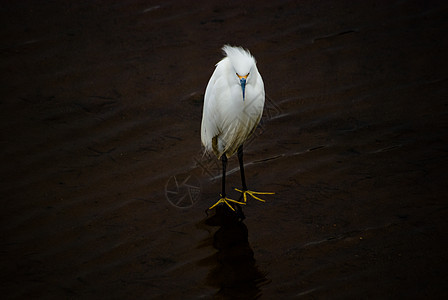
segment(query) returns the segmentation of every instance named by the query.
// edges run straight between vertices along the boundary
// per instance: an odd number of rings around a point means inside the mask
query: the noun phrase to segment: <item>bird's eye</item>
[[[237,73],[235,73],[239,79],[243,79],[241,78],[247,79],[247,77],[251,74],[249,73],[248,73],[244,76],[242,76]]]

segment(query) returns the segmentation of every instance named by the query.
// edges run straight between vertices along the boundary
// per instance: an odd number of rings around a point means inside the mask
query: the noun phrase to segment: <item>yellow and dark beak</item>
[[[242,89],[243,101],[245,100],[245,90],[246,80],[249,74],[245,75],[246,76],[241,76],[238,74],[236,74],[238,77],[240,81],[240,84]]]

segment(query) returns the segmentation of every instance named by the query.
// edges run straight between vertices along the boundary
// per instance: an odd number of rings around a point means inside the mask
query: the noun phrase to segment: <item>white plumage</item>
[[[233,47],[226,44],[222,49],[226,57],[216,64],[216,68],[209,81],[205,93],[201,131],[201,137],[202,143],[207,151],[212,152],[219,158],[224,154],[228,157],[232,156],[236,151],[253,132],[261,119],[265,100],[265,94],[263,81],[261,76],[258,71],[254,57],[249,52],[240,47]],[[245,86],[242,87],[241,78],[246,76]]]
[[[265,99],[265,94],[263,81],[257,69],[255,60],[249,52],[240,47],[232,47],[226,44],[222,49],[226,57],[216,64],[216,68],[209,81],[205,92],[201,133],[202,143],[207,151],[214,152],[216,156],[222,160],[222,190],[219,201],[210,207],[210,210],[220,204],[224,204],[234,211],[236,206],[240,220],[245,218],[240,205],[246,205],[247,195],[257,200],[264,202],[258,195],[273,194],[268,192],[257,192],[248,190],[245,179],[243,156],[243,144],[256,128],[262,116]],[[242,188],[236,190],[242,194],[238,201],[226,197],[226,187],[225,183],[227,159],[233,155],[237,150],[241,176]]]

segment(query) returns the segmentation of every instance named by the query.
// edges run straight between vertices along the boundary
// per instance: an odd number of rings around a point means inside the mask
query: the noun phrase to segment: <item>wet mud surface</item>
[[[1,292],[4,298],[96,298],[139,299],[156,298],[297,298],[338,299],[443,298],[447,296],[447,207],[448,124],[446,20],[448,5],[441,1],[317,1],[264,1],[226,2],[204,1],[192,6],[190,1],[153,2],[139,1],[86,1],[43,3],[20,1],[6,3],[1,6],[1,163]],[[246,47],[254,54],[265,83],[267,98],[262,122],[245,149],[246,179],[251,190],[276,192],[263,203],[253,200],[243,209],[247,219],[240,223],[204,210],[218,200],[220,189],[220,162],[204,154],[199,141],[203,94],[216,62],[221,59],[220,49],[224,43]],[[228,168],[228,196],[236,198],[240,182],[237,157],[230,158]]]

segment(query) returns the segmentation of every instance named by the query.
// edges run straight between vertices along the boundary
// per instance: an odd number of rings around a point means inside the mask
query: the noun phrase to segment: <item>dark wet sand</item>
[[[122,299],[169,298],[242,298],[395,299],[399,298],[440,299],[448,296],[447,246],[448,147],[447,48],[447,3],[442,1],[287,1],[203,2],[192,7],[189,1],[156,2],[132,1],[61,2],[9,1],[1,6],[1,189],[1,294],[3,299],[71,298]],[[218,161],[201,155],[200,128],[203,93],[224,42],[248,47],[257,59],[268,97],[262,124],[246,148],[246,174],[252,190],[277,192],[264,204],[251,200],[245,209],[245,222],[221,226],[203,212],[217,200],[220,184]],[[240,185],[236,158],[230,159],[229,193],[234,198],[238,196],[230,187]],[[172,192],[175,177],[181,190]]]

